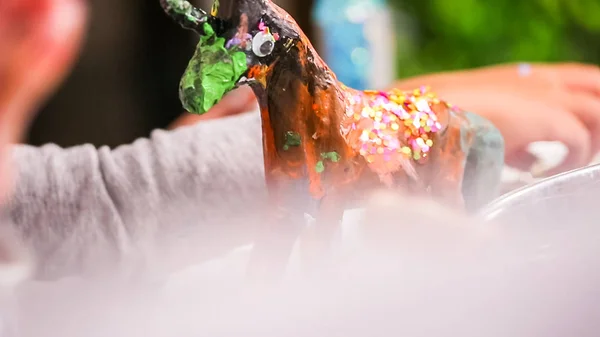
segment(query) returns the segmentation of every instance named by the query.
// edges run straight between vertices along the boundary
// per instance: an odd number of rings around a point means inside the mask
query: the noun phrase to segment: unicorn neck
[[[290,135],[298,139],[304,140],[310,137],[315,140],[315,150],[329,151],[331,149],[320,149],[321,145],[334,144],[342,144],[343,140],[340,135],[339,127],[344,110],[343,103],[338,98],[341,90],[336,81],[325,86],[318,85],[314,83],[304,83],[300,78],[291,78],[287,80],[279,79],[265,87],[259,86],[252,86],[260,105],[263,134],[265,145],[281,155],[285,156],[294,151],[288,151],[290,144],[295,139],[290,139]],[[326,82],[331,82],[332,78],[327,78]]]
[[[339,121],[339,115],[342,109],[338,94],[340,87],[336,77],[322,60],[307,40],[303,40],[299,45],[283,57],[277,60],[263,76],[251,85],[260,104],[263,126],[263,130],[272,130],[275,146],[279,148],[285,145],[285,135],[291,132],[302,133],[302,137],[310,137],[318,131],[327,129],[327,134],[333,134],[333,130],[328,130]],[[320,140],[324,140],[330,136],[323,135]]]

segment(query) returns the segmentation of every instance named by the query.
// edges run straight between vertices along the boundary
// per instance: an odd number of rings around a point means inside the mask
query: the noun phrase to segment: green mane
[[[224,95],[235,87],[237,81],[247,70],[246,54],[235,47],[231,50],[225,49],[225,39],[217,36],[209,24],[205,23],[203,27],[205,35],[201,37],[195,52],[186,69],[180,83],[179,95],[183,106],[187,111],[197,114],[203,114],[221,100]]]

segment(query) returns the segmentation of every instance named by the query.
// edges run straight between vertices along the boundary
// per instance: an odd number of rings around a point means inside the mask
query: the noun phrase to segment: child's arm
[[[14,153],[18,176],[14,194],[9,206],[9,218],[34,252],[38,261],[38,278],[52,278],[131,262],[157,266],[164,262],[178,262],[180,266],[198,262],[250,242],[254,226],[250,213],[263,205],[266,193],[263,175],[260,122],[258,114],[252,113],[210,121],[172,131],[155,131],[149,139],[141,139],[113,150],[105,147],[99,149],[86,145],[65,149],[52,145],[40,147],[16,146]]]

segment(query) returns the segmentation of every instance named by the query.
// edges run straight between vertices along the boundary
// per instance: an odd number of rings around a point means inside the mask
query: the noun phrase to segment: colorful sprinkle
[[[288,131],[285,135],[285,142],[283,146],[283,150],[287,151],[291,147],[297,147],[301,145],[301,136],[297,133],[292,131]]]
[[[404,92],[396,89],[389,92],[369,91],[349,93],[347,97],[347,101],[353,112],[347,111],[347,116],[352,116],[350,120],[352,124],[351,130],[356,130],[360,132],[357,136],[358,143],[353,145],[366,159],[370,164],[382,159],[387,162],[407,158],[418,161],[427,156],[434,144],[434,134],[442,129],[436,113],[432,110],[435,105],[442,103],[427,87],[422,87],[409,92]],[[448,109],[456,109],[452,105],[446,104]]]
[[[332,152],[328,152],[324,153],[321,154],[321,158],[325,160],[326,159],[331,161],[335,163],[335,162],[339,162],[340,158],[340,156],[337,152],[333,151]]]
[[[328,160],[334,163],[336,163],[340,161],[341,157],[337,152],[334,151],[328,152],[321,153],[321,160],[316,163],[315,170],[318,174],[324,172],[325,168],[325,161]]]
[[[323,161],[319,161],[316,163],[315,170],[317,173],[321,173],[324,172],[325,168]]]

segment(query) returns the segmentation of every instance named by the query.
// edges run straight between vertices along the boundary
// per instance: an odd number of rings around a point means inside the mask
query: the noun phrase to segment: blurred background
[[[51,142],[64,146],[88,143],[113,146],[128,143],[139,137],[148,136],[152,129],[165,127],[183,112],[177,96],[179,79],[193,51],[196,40],[194,35],[179,28],[165,16],[156,0],[91,0],[91,22],[82,55],[74,71],[56,95],[46,105],[33,124],[27,140],[31,144],[38,145]],[[600,0],[391,0],[386,4],[392,24],[391,30],[377,30],[380,40],[396,44],[392,54],[397,78],[445,70],[461,69],[515,61],[578,61],[599,64],[600,57]],[[327,36],[327,30],[317,30],[314,12],[315,0],[280,0],[276,2],[294,16],[309,38],[320,41]],[[192,2],[206,9],[210,6],[209,0]],[[335,0],[337,6],[355,0]]]

